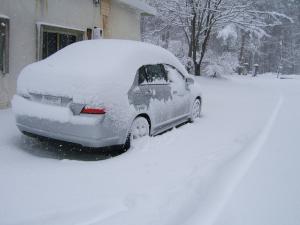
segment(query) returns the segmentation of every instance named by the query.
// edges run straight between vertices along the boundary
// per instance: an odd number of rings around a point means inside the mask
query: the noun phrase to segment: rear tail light
[[[102,115],[106,113],[106,112],[105,108],[91,107],[87,107],[87,106],[83,108],[81,112],[81,114],[89,114]]]

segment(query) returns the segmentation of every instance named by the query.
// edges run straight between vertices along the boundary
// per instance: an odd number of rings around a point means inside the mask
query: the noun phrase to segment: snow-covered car
[[[36,135],[83,145],[88,147],[121,146],[129,148],[132,141],[141,137],[160,133],[186,121],[193,121],[200,116],[201,106],[201,95],[197,85],[187,72],[182,64],[168,51],[156,46],[140,42],[115,40],[94,40],[75,43],[59,51],[46,59],[28,66],[23,69],[19,76],[17,86],[17,92],[12,102],[18,128],[25,134]]]

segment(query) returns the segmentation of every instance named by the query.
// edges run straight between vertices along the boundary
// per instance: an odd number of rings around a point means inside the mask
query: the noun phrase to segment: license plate
[[[61,101],[62,102],[60,97],[50,96],[45,95],[44,97],[43,95],[43,99],[42,102],[48,104],[61,105]]]

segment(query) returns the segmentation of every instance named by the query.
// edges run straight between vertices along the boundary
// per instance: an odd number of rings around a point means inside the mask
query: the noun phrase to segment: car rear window
[[[167,82],[167,75],[164,66],[161,64],[158,64],[154,65],[148,65],[144,66],[139,69],[139,84],[166,84]]]

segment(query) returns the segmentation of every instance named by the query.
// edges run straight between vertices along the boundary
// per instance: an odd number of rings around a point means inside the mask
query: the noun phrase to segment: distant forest
[[[257,70],[261,73],[273,72],[287,74],[300,74],[300,0],[163,0],[148,0],[147,2],[157,10],[156,16],[143,16],[142,21],[142,35],[143,41],[154,43],[172,51],[186,66],[189,71],[196,75],[202,75],[215,76],[219,75],[237,73],[241,74],[252,73]]]

